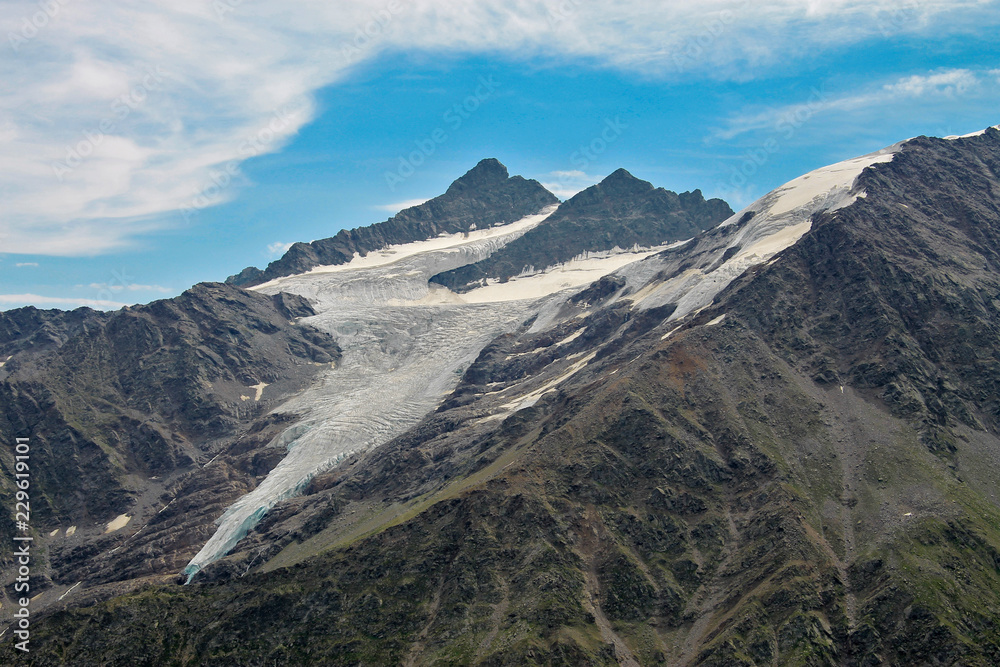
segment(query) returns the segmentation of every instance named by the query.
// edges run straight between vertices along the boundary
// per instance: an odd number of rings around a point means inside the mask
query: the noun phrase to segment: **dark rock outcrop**
[[[460,293],[475,288],[488,279],[506,280],[530,268],[539,270],[568,261],[585,252],[611,250],[616,247],[627,249],[636,246],[649,247],[693,237],[699,232],[717,225],[732,215],[730,207],[720,199],[705,200],[700,190],[677,194],[636,178],[624,169],[619,169],[599,184],[582,191],[561,205],[555,213],[538,226],[484,260],[433,276],[431,280]]]

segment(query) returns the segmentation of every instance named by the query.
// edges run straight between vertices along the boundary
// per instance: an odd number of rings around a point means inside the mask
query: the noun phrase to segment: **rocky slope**
[[[491,279],[504,281],[525,271],[541,270],[570,260],[586,252],[610,251],[614,248],[649,247],[691,238],[699,232],[715,226],[733,214],[731,208],[720,199],[705,200],[700,190],[677,194],[636,178],[624,169],[619,169],[600,183],[579,193],[567,201],[542,224],[483,260],[435,276],[430,280],[460,293],[484,284]]]
[[[434,412],[381,447],[358,453],[311,481],[304,494],[277,506],[226,558],[207,567],[190,586],[150,586],[112,600],[50,613],[35,620],[30,664],[106,664],[859,665],[993,665],[1000,662],[1000,440],[997,377],[1000,339],[1000,131],[950,141],[922,138],[796,180],[694,240],[625,266],[600,280],[538,301],[533,316],[487,345]]]
[[[420,205],[406,209],[385,222],[340,232],[333,237],[306,243],[296,243],[281,257],[262,271],[252,266],[227,279],[228,283],[244,286],[257,285],[279,277],[301,273],[318,266],[345,264],[357,254],[362,256],[388,246],[433,238],[443,233],[450,234],[512,223],[559,201],[535,180],[527,180],[519,176],[510,177],[506,168],[496,159],[486,159],[452,184],[444,194]]]
[[[104,315],[83,309],[63,314],[26,308],[1,314],[5,331],[0,353],[7,360],[0,370],[0,434],[6,444],[21,436],[31,439],[31,515],[39,550],[46,554],[48,569],[36,562],[38,591],[50,585],[71,585],[85,577],[97,584],[159,574],[173,574],[224,506],[247,491],[277,460],[265,450],[241,458],[236,454],[266,445],[283,418],[267,414],[308,384],[320,368],[337,362],[341,353],[333,338],[309,327],[289,325],[290,321],[314,314],[306,299],[292,295],[263,296],[221,284],[201,284],[178,297]],[[0,458],[0,497],[7,503],[13,496],[14,453],[5,447]],[[0,524],[2,553],[9,555],[13,528],[9,521]],[[228,454],[211,471],[201,471],[208,461],[222,453]],[[116,517],[128,517],[126,526],[105,529]]]

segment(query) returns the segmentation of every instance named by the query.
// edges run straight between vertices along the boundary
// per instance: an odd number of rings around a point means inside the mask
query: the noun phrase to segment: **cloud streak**
[[[997,24],[996,1],[912,2],[901,6],[899,2],[847,0],[776,0],[763,4],[739,0],[678,1],[624,0],[611,6],[567,0],[484,0],[475,4],[453,0],[354,0],[350,2],[155,0],[139,3],[91,3],[52,0],[48,14],[33,1],[8,1],[0,27],[6,53],[0,61],[0,190],[5,206],[0,215],[0,245],[4,252],[55,255],[94,255],[127,247],[136,237],[162,227],[166,211],[194,212],[234,197],[240,182],[239,164],[250,157],[280,150],[316,114],[312,96],[322,87],[337,83],[349,70],[389,49],[509,54],[515,57],[572,58],[664,77],[689,76],[746,79],[799,54],[906,33],[919,33],[932,24],[938,34]],[[916,80],[897,84],[915,89],[940,84]],[[273,120],[290,107],[280,124]]]
[[[287,242],[275,242],[267,245],[267,253],[269,257],[277,257],[282,255],[290,249],[293,243]]]
[[[410,200],[382,205],[378,205],[373,207],[377,210],[392,213],[394,214],[406,209],[425,203],[429,199],[412,199]]]
[[[988,84],[989,72],[964,69],[949,69],[903,77],[859,93],[832,95],[822,88],[814,88],[807,100],[800,103],[758,110],[732,116],[725,127],[713,132],[713,139],[728,140],[747,133],[767,129],[780,132],[785,128],[795,127],[799,118],[810,117],[827,112],[854,112],[866,109],[883,107],[915,100],[924,102],[974,94]]]

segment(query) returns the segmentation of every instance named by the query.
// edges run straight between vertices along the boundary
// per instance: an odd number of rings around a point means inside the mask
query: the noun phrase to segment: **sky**
[[[513,173],[536,179],[564,199],[622,167],[657,186],[724,198],[736,210],[802,173],[919,135],[960,135],[1000,124],[1000,0],[884,2],[880,0],[681,1],[487,0],[308,0],[0,0],[0,311],[18,307],[111,309],[177,295],[199,281],[221,281],[249,265],[263,267],[296,241],[308,241],[386,219],[406,206],[434,197],[483,158],[496,157]]]

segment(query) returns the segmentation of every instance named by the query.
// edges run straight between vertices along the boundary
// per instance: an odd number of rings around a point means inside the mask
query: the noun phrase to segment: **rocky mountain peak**
[[[540,270],[567,261],[586,251],[605,251],[636,246],[649,247],[689,238],[720,223],[734,213],[724,201],[715,199],[706,202],[700,192],[677,194],[635,177],[625,169],[618,169],[601,182],[584,190],[565,202],[549,218],[523,236],[481,261],[435,275],[431,280],[458,292],[470,291],[490,279],[508,280],[530,266]]]
[[[356,256],[393,245],[432,238],[442,233],[467,232],[473,225],[480,228],[512,223],[560,201],[537,181],[516,176],[510,177],[507,168],[493,157],[483,160],[452,184],[444,194],[402,211],[386,221],[339,232],[334,236],[307,243],[295,243],[285,255],[271,263],[264,271],[251,266],[227,279],[227,283],[243,286],[258,285],[273,279],[305,272],[318,266],[345,264]]]
[[[507,168],[496,158],[488,158],[482,160],[464,175],[452,183],[447,192],[453,194],[464,190],[494,187],[502,185],[510,178]]]
[[[581,191],[565,202],[564,206],[567,211],[597,207],[603,209],[610,207],[618,209],[636,206],[637,201],[645,201],[654,193],[666,193],[667,191],[653,186],[650,182],[637,178],[624,168],[620,168],[608,176],[599,183]]]
[[[650,183],[636,177],[624,168],[619,168],[599,183],[596,187],[605,192],[642,192],[653,190],[654,186]]]

